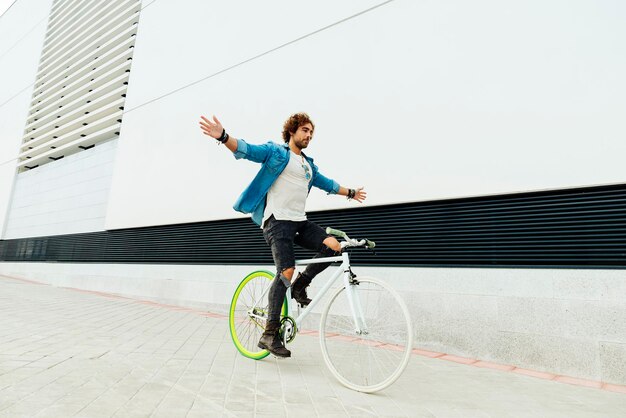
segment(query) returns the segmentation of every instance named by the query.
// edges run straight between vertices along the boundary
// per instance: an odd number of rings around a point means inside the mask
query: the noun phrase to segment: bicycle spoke
[[[250,347],[250,339],[252,335],[252,332],[253,330],[249,328],[253,325],[252,324],[251,322],[248,326],[248,329],[246,333],[247,336],[246,341],[246,347]]]

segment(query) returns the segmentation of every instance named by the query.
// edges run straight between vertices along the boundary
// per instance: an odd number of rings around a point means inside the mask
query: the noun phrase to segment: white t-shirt
[[[263,227],[267,219],[273,214],[276,220],[281,220],[302,221],[307,219],[305,211],[306,199],[308,195],[308,187],[312,174],[312,170],[310,165],[303,156],[300,156],[290,151],[290,158],[286,167],[271,186],[268,192],[265,210],[263,220],[261,227]],[[307,179],[307,172],[310,179]]]

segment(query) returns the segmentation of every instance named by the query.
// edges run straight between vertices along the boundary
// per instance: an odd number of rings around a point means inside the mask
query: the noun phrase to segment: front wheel
[[[244,278],[238,286],[232,298],[229,313],[229,326],[232,339],[239,352],[246,357],[259,360],[269,356],[269,351],[258,347],[257,344],[265,328],[268,312],[268,292],[275,275],[267,271],[255,271]],[[288,308],[286,297],[282,307],[282,317],[287,316]]]
[[[354,283],[336,290],[322,314],[320,326],[320,341],[323,357],[332,374],[346,387],[361,392],[374,392],[384,389],[397,380],[406,367],[411,353],[413,340],[411,320],[407,307],[396,291],[385,283],[375,278],[357,277]]]

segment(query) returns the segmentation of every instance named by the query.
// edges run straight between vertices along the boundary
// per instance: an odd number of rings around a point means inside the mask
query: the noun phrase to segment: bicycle
[[[343,250],[340,256],[296,261],[296,266],[328,262],[341,263],[328,281],[324,284],[310,304],[294,320],[290,308],[291,292],[289,288],[282,307],[280,335],[285,344],[292,342],[307,317],[313,313],[320,315],[315,309],[337,279],[342,277],[342,285],[334,290],[320,316],[319,335],[322,354],[327,367],[339,382],[353,390],[370,393],[384,389],[397,380],[407,366],[412,347],[412,325],[407,307],[396,291],[384,282],[374,278],[357,276],[352,272],[348,252]],[[231,336],[238,351],[246,357],[259,360],[269,355],[269,351],[257,347],[257,343],[264,330],[268,309],[268,291],[275,274],[260,270],[248,274],[238,286],[232,298],[229,313],[229,320]],[[342,238],[341,249],[358,248],[374,249],[375,243],[367,239],[353,240],[343,231],[327,228],[327,234]]]

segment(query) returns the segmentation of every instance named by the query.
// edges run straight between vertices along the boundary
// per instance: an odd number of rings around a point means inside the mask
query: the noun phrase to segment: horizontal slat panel
[[[41,81],[45,81],[49,74],[53,74],[64,66],[69,62],[73,62],[77,58],[81,58],[92,51],[96,49],[98,45],[110,40],[120,31],[129,27],[138,20],[139,6],[132,6],[127,14],[129,15],[126,19],[120,22],[116,20],[108,23],[94,30],[85,38],[75,40],[71,48],[59,54],[55,54],[44,60],[42,68],[37,75],[38,79],[36,85],[40,85]]]
[[[67,1],[57,1],[52,7],[49,19],[48,28],[46,34],[46,38],[50,37],[57,29],[60,24],[73,21],[78,11],[85,7],[85,0],[69,0]]]
[[[115,50],[115,53],[126,52],[127,47],[120,45],[136,34],[136,27],[130,26],[117,33],[109,33],[107,39],[99,39],[86,47],[78,53],[61,62],[49,72],[44,73],[39,80],[44,82],[46,88],[41,87],[36,89],[31,104],[34,106],[44,100],[51,94],[58,93],[63,86],[67,86],[78,78],[83,76],[90,71],[95,66],[102,65],[102,60],[99,64],[97,61],[111,50]],[[66,79],[65,83],[61,82]]]
[[[34,140],[28,140],[25,145],[30,147],[34,147],[44,142],[51,142],[53,137],[61,135],[73,129],[78,125],[84,122],[93,122],[98,114],[103,112],[110,107],[123,105],[124,100],[120,101],[123,97],[126,91],[126,86],[120,83],[109,91],[102,91],[97,94],[93,100],[83,100],[70,107],[61,117],[54,118],[39,128],[37,133],[38,138]]]
[[[28,156],[18,164],[18,167],[30,167],[48,162],[48,159],[58,159],[62,156],[70,155],[93,146],[115,138],[119,135],[119,124],[112,125],[111,122],[117,118],[121,117],[121,111],[117,114],[111,115],[110,120],[103,120],[102,123],[97,123],[76,131],[78,133],[72,133],[68,134],[67,139],[60,136],[59,140],[63,139],[63,143],[57,143],[58,147],[50,149],[33,156]]]
[[[94,82],[79,89],[75,89],[69,94],[54,102],[44,110],[43,117],[33,121],[42,124],[36,127],[39,129],[45,124],[58,119],[68,112],[70,112],[79,107],[85,105],[88,101],[94,103],[96,98],[126,85],[129,77],[129,73],[124,73],[122,69],[130,67],[130,62],[122,66],[115,67],[108,72],[97,78]],[[28,141],[32,137],[28,136],[24,139]]]
[[[69,0],[55,3],[51,13],[28,117],[24,131],[17,166],[19,171],[34,169],[112,139],[119,135],[132,61],[141,5],[140,0]]]
[[[331,226],[344,230],[353,237],[366,237],[377,242],[376,256],[363,250],[352,251],[354,265],[397,266],[492,267],[548,268],[595,268],[626,269],[626,184],[606,186],[398,204],[309,213],[309,218],[323,226]],[[0,241],[0,259],[6,261],[47,261],[70,262],[206,264],[273,264],[270,250],[262,237],[262,231],[248,219],[227,220],[109,231],[85,234]],[[296,248],[296,259],[312,256],[310,252]]]
[[[58,35],[58,40],[44,48],[42,56],[42,64],[52,55],[63,52],[71,48],[73,39],[82,38],[88,35],[88,32],[93,30],[93,28],[105,23],[104,19],[111,19],[116,17],[115,13],[123,5],[118,5],[114,2],[104,2],[92,13],[88,13],[84,14],[72,24],[65,24]]]
[[[47,146],[51,146],[55,141],[60,140],[66,136],[79,135],[91,125],[96,125],[105,120],[113,120],[110,122],[119,126],[118,118],[121,117],[120,111],[125,100],[118,95],[108,102],[103,106],[98,108],[91,113],[83,115],[74,119],[70,122],[58,127],[55,131],[47,136],[29,143],[33,148],[25,151],[20,155],[36,154]],[[119,117],[111,118],[112,114]],[[103,128],[99,125],[98,129]],[[39,148],[35,148],[38,144]]]
[[[60,109],[64,107],[64,99],[75,92],[81,92],[85,95],[96,88],[107,82],[112,78],[128,72],[131,64],[129,59],[132,55],[132,50],[126,49],[120,52],[102,65],[97,67],[92,67],[82,72],[78,72],[72,76],[72,80],[67,80],[66,83],[60,83],[56,86],[52,87],[46,98],[41,101],[36,103],[33,107],[33,113],[41,113],[37,118],[41,118],[46,114],[51,112],[54,116],[63,112]]]

